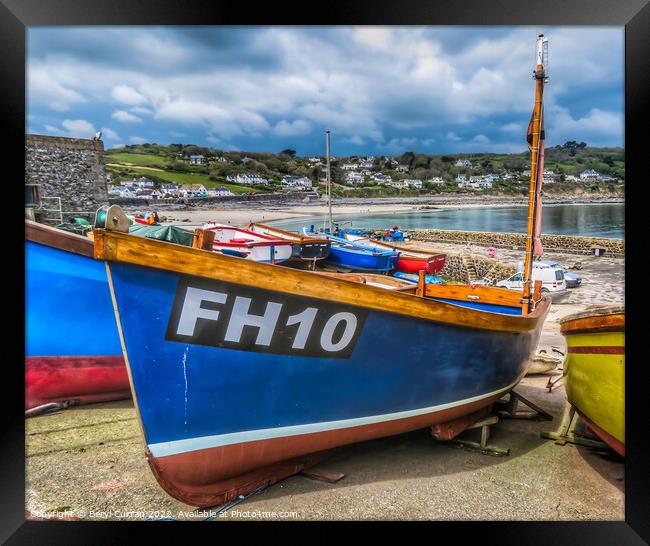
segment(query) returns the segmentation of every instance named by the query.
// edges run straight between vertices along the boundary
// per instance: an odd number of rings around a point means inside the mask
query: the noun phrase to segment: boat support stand
[[[517,419],[526,419],[539,421],[544,420],[549,421],[553,421],[553,416],[517,392],[510,391],[508,401],[499,401],[495,404],[502,406],[497,412],[502,418]],[[520,411],[517,409],[520,402],[533,411]]]
[[[571,406],[568,412],[565,416],[559,432],[540,432],[540,438],[547,439],[555,440],[555,445],[565,445],[568,443],[594,448],[607,449],[608,447],[605,443],[599,440],[591,439],[575,433],[575,428],[578,421],[575,408]]]
[[[497,424],[499,420],[498,416],[492,414],[481,420],[468,426],[466,430],[481,429],[480,442],[477,442],[459,438],[452,438],[449,442],[469,451],[475,451],[485,455],[498,456],[508,456],[510,453],[510,448],[503,448],[487,444],[491,434],[491,426]]]

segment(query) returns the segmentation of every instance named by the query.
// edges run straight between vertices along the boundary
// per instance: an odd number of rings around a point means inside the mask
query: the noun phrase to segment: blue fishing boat
[[[93,242],[88,238],[26,220],[26,323],[25,328],[26,410],[49,403],[87,403],[129,398],[131,394],[121,348],[104,264],[93,259]]]
[[[388,272],[396,269],[400,253],[391,249],[381,249],[375,248],[354,242],[338,237],[326,232],[320,233],[314,232],[312,227],[310,230],[305,227],[303,230],[304,235],[312,237],[328,239],[331,243],[331,246],[329,254],[325,262],[338,267],[359,271],[380,272]]]
[[[415,287],[384,288],[361,282],[236,258],[108,230],[94,230],[95,257],[106,261],[110,289],[149,464],[160,485],[173,497],[196,506],[214,506],[252,492],[298,472],[322,458],[327,451],[338,446],[429,427],[435,437],[448,439],[488,414],[494,402],[513,389],[526,373],[530,356],[536,346],[552,301],[541,293],[541,282],[531,283],[532,244],[541,208],[535,197],[539,181],[540,115],[532,119],[533,150],[525,274],[527,283],[522,293],[482,286],[425,284],[424,275]],[[545,60],[538,63],[536,74],[538,92],[545,76]],[[536,101],[536,115],[541,109],[541,92]],[[537,52],[544,50],[541,35]]]
[[[535,310],[523,315],[519,295],[505,289],[417,285],[417,291],[390,290],[315,273],[244,260],[116,232],[95,230],[96,256],[106,260],[126,360],[144,436],[147,458],[159,483],[169,494],[193,506],[216,506],[295,473],[321,458],[323,452],[333,447],[450,422],[481,415],[525,375],[528,357],[536,345],[551,300],[542,299]]]

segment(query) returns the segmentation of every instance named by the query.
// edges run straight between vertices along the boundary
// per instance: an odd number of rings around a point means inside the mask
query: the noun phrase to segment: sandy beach
[[[325,201],[312,200],[308,203],[270,203],[240,202],[190,207],[176,205],[157,209],[164,222],[191,228],[200,226],[209,221],[242,226],[250,222],[271,222],[303,217],[307,218],[317,215],[327,215],[328,207]],[[370,215],[393,212],[397,213],[413,211],[429,211],[449,209],[521,207],[527,206],[526,199],[506,197],[499,198],[471,197],[430,196],[426,198],[396,198],[356,199],[350,198],[333,200],[333,215]],[[623,203],[623,198],[585,198],[569,200],[562,198],[549,198],[544,201],[547,205],[558,204],[582,204]],[[125,207],[129,213],[151,210],[144,207]]]

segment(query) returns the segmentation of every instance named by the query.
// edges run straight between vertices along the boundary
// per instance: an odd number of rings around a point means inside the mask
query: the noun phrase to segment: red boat
[[[50,403],[64,403],[83,404],[131,398],[128,376],[123,357],[104,264],[93,259],[93,241],[85,237],[26,220],[26,337],[25,350],[26,410]]]
[[[444,267],[446,259],[446,254],[440,253],[433,254],[429,252],[416,250],[411,248],[393,245],[392,243],[374,240],[350,233],[343,233],[346,239],[352,241],[356,241],[364,245],[382,249],[395,250],[400,252],[396,270],[409,273],[417,273],[422,270],[425,270],[427,274],[434,274],[440,271]]]

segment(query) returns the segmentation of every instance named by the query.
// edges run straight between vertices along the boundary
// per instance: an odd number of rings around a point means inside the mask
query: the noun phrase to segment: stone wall
[[[64,221],[71,215],[90,217],[100,206],[108,204],[108,199],[104,161],[104,146],[102,141],[28,134],[25,138],[25,182],[31,184],[40,184],[40,197],[60,197]],[[42,203],[44,207],[50,209],[55,208],[55,203],[48,199]],[[50,212],[49,217],[56,216]],[[42,212],[40,220],[44,220]]]
[[[515,249],[525,249],[526,239],[525,234],[517,233],[482,232],[421,229],[411,231],[412,240],[417,241],[459,243],[468,243],[488,247],[490,246]],[[556,235],[543,234],[541,238],[544,250],[580,254],[593,254],[592,246],[599,246],[605,249],[605,255],[616,256],[625,256],[625,244],[624,239]]]

